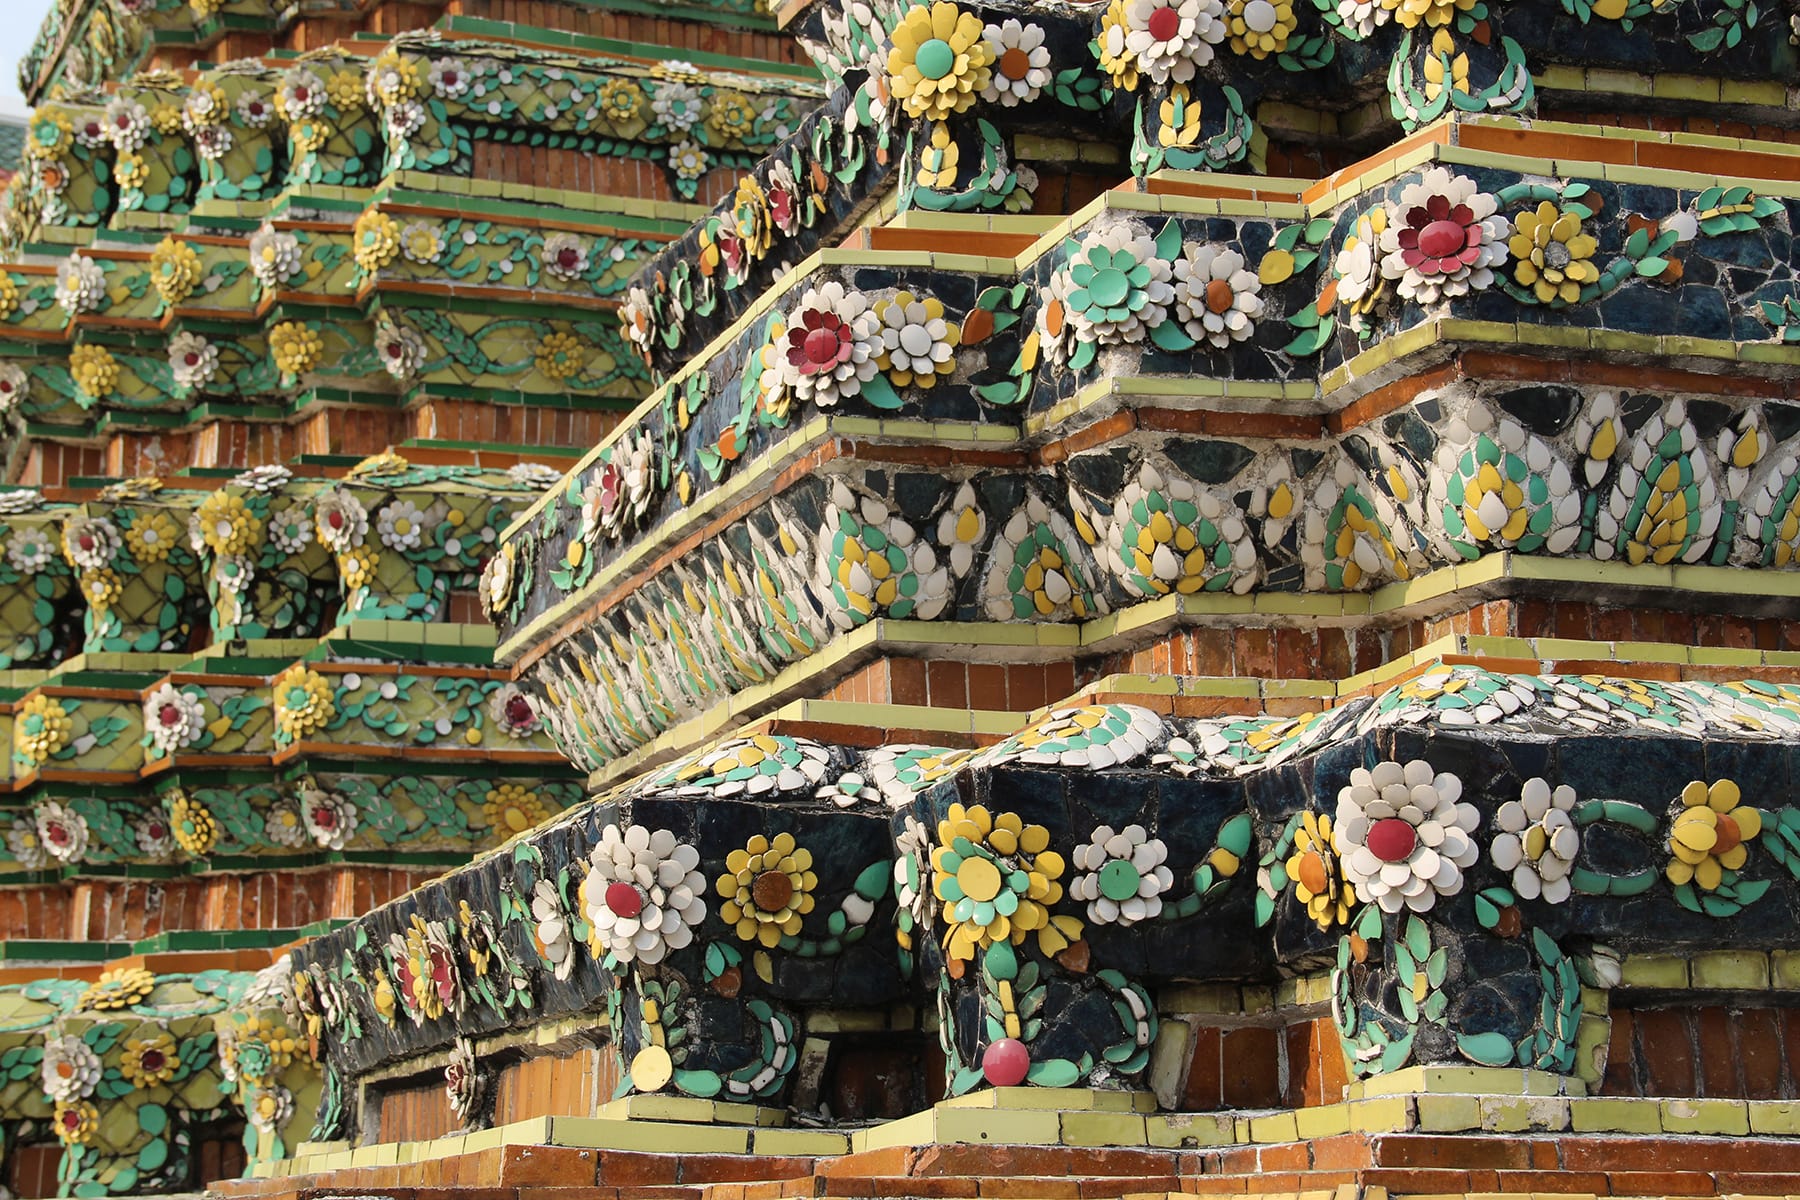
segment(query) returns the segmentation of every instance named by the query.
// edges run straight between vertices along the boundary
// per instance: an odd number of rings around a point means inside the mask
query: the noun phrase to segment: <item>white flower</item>
[[[28,870],[38,870],[48,865],[50,858],[38,834],[35,821],[29,814],[16,818],[6,835],[7,849],[15,861]]]
[[[1470,836],[1480,820],[1474,805],[1458,802],[1463,786],[1454,773],[1437,773],[1422,759],[1403,764],[1386,760],[1371,770],[1358,767],[1351,772],[1350,784],[1339,791],[1336,812],[1336,835],[1345,875],[1362,903],[1378,904],[1384,912],[1398,912],[1404,907],[1420,912],[1430,910],[1438,896],[1456,895],[1464,884],[1463,870],[1476,862],[1480,851]]]
[[[184,126],[191,135],[201,129],[217,125],[227,117],[222,102],[222,95],[212,87],[194,87],[189,93],[183,107],[182,118]]]
[[[319,846],[333,850],[341,850],[354,835],[357,827],[357,811],[353,803],[342,795],[314,787],[303,787],[298,790],[297,798],[307,832]]]
[[[34,815],[39,841],[46,853],[61,863],[78,863],[82,858],[89,842],[89,830],[85,818],[62,804],[55,802],[44,802],[37,807]]]
[[[361,545],[368,533],[368,518],[366,510],[359,500],[350,492],[338,489],[320,495],[315,502],[315,525],[320,542],[335,554],[343,554]]]
[[[397,551],[406,551],[419,546],[425,529],[423,514],[411,500],[396,500],[382,509],[377,517],[377,531],[384,546]]]
[[[74,515],[65,523],[63,535],[64,552],[75,566],[84,570],[97,570],[108,566],[122,542],[115,525],[108,519]]]
[[[445,99],[461,97],[469,88],[469,70],[461,59],[452,57],[433,61],[427,77],[435,94]]]
[[[24,370],[15,363],[5,362],[0,364],[0,413],[13,411],[29,393],[29,379]]]
[[[450,1106],[459,1123],[466,1126],[474,1115],[481,1092],[481,1078],[471,1041],[464,1037],[458,1037],[454,1041],[444,1073],[446,1091]]]
[[[422,265],[431,265],[438,261],[447,246],[437,224],[428,221],[416,221],[407,224],[400,233],[399,243],[402,254],[410,261]]]
[[[198,155],[203,159],[209,161],[217,161],[229,153],[234,143],[234,139],[230,130],[222,126],[211,125],[202,127],[192,132],[193,144]]]
[[[521,462],[510,467],[507,472],[508,477],[513,483],[540,491],[553,487],[561,483],[564,476],[562,472],[545,464],[532,462]]]
[[[1264,303],[1260,295],[1261,284],[1256,274],[1246,269],[1243,257],[1233,250],[1210,244],[1189,244],[1173,266],[1176,315],[1191,338],[1218,348],[1227,348],[1232,342],[1246,340],[1255,332],[1254,320],[1263,313]]]
[[[264,832],[271,842],[285,848],[296,848],[307,842],[312,836],[298,802],[292,798],[282,797],[272,804],[264,819]]]
[[[1479,191],[1473,178],[1451,174],[1447,168],[1434,167],[1418,181],[1403,187],[1398,203],[1390,206],[1387,226],[1381,236],[1383,277],[1397,279],[1400,296],[1427,305],[1489,287],[1493,281],[1492,267],[1505,263],[1510,225],[1505,217],[1495,216],[1496,197]]]
[[[1137,57],[1139,68],[1158,84],[1192,81],[1197,67],[1212,62],[1215,46],[1224,40],[1228,27],[1222,0],[1129,0],[1126,11],[1126,47]]]
[[[648,434],[641,430],[630,444],[629,453],[624,467],[626,500],[632,520],[641,519],[647,511],[654,492],[655,482],[655,447]]]
[[[0,490],[0,514],[22,514],[34,511],[42,507],[43,501],[41,493],[31,487],[14,487]]]
[[[185,389],[199,388],[211,380],[218,367],[219,355],[217,347],[200,335],[184,331],[171,338],[168,347],[168,360],[176,384]]]
[[[666,830],[651,831],[634,825],[622,833],[617,825],[608,825],[590,856],[590,867],[582,887],[584,908],[593,929],[594,949],[612,954],[618,961],[654,965],[692,941],[692,929],[706,916],[706,881],[699,871],[699,853]]]
[[[144,727],[154,746],[164,755],[170,754],[194,742],[204,729],[204,708],[202,700],[177,688],[171,683],[165,682],[157,687],[145,700],[143,706]]]
[[[221,555],[214,563],[212,575],[222,593],[237,596],[247,592],[254,580],[256,562],[250,556],[241,553]]]
[[[254,1128],[273,1135],[288,1123],[294,1113],[294,1100],[290,1090],[278,1084],[271,1084],[253,1092],[246,1098],[246,1109],[248,1121]]]
[[[423,367],[428,349],[422,336],[411,327],[391,322],[385,322],[377,326],[374,342],[377,357],[391,377],[403,380],[411,378]]]
[[[1580,849],[1580,836],[1572,816],[1577,797],[1573,788],[1565,784],[1552,789],[1545,779],[1534,777],[1524,782],[1519,799],[1502,804],[1495,816],[1501,830],[1490,847],[1490,859],[1498,870],[1512,873],[1513,889],[1521,899],[1542,899],[1552,904],[1565,902],[1572,892],[1568,876]]]
[[[151,809],[136,819],[133,825],[133,837],[140,853],[153,859],[162,859],[172,855],[177,845],[167,817],[160,809]]]
[[[297,237],[291,233],[281,232],[266,225],[251,237],[248,246],[251,272],[265,289],[275,289],[297,276],[301,268],[301,250]]]
[[[427,113],[422,103],[414,99],[404,99],[387,108],[384,124],[389,141],[405,142],[425,124]]]
[[[1359,38],[1367,38],[1379,27],[1389,20],[1392,10],[1384,5],[1381,0],[1338,0],[1336,8],[1337,14],[1348,32]]]
[[[103,1076],[103,1064],[98,1056],[80,1036],[65,1035],[45,1041],[41,1066],[42,1089],[54,1100],[68,1105],[90,1096]]]
[[[304,68],[292,68],[285,76],[279,99],[282,112],[291,124],[318,114],[323,108],[326,101],[325,85],[319,76]]]
[[[496,553],[490,557],[482,572],[480,586],[485,610],[492,617],[497,617],[506,610],[511,600],[514,583],[514,565],[512,557],[505,553]]]
[[[777,346],[780,380],[794,392],[796,400],[832,408],[843,398],[858,395],[863,383],[873,378],[879,369],[878,359],[884,348],[880,319],[871,311],[866,297],[861,292],[849,291],[835,280],[808,290],[784,322],[786,331]]]
[[[1045,31],[1037,24],[1022,24],[1017,19],[1009,18],[1002,23],[986,25],[983,35],[993,59],[989,85],[983,90],[982,99],[1009,107],[1035,99],[1051,79],[1049,51],[1044,46]]]
[[[944,318],[942,304],[934,300],[918,299],[903,291],[893,299],[876,306],[882,325],[881,334],[889,370],[910,374],[929,384],[954,355],[949,323]]]
[[[669,148],[669,164],[678,176],[685,179],[698,179],[706,173],[709,165],[705,151],[696,141],[685,140]]]
[[[685,83],[667,81],[655,90],[650,107],[658,122],[671,133],[683,133],[693,127],[700,118],[702,102],[699,90]]]
[[[150,127],[148,114],[144,106],[123,96],[115,96],[107,105],[103,119],[106,132],[115,149],[121,153],[129,153],[140,149],[146,141]]]
[[[11,567],[22,575],[34,575],[49,567],[55,553],[54,544],[41,528],[32,527],[17,530],[9,540],[7,547],[7,561]]]
[[[286,467],[278,464],[269,464],[251,468],[234,477],[231,483],[261,493],[269,493],[278,490],[293,478],[292,471]]]
[[[559,232],[546,239],[543,250],[544,269],[554,277],[569,282],[578,281],[588,269],[589,258],[585,240],[571,233]]]
[[[508,683],[496,690],[489,699],[488,707],[490,718],[496,726],[513,739],[529,739],[541,726],[533,699],[515,684]]]
[[[294,555],[300,553],[311,543],[313,534],[312,521],[303,504],[296,502],[271,515],[267,528],[270,540],[275,547],[285,555]]]
[[[1358,218],[1353,233],[1334,260],[1333,269],[1339,281],[1338,298],[1341,303],[1354,304],[1368,294],[1378,278],[1379,261],[1376,250],[1377,239],[1370,216],[1365,214]]]
[[[1168,318],[1168,307],[1174,297],[1171,264],[1159,258],[1154,240],[1147,235],[1135,235],[1129,226],[1121,223],[1105,231],[1088,235],[1057,274],[1064,277],[1066,319],[1080,339],[1111,345],[1141,342],[1148,332]],[[1141,285],[1115,278],[1134,264],[1149,268],[1149,280]],[[1108,299],[1116,290],[1122,297],[1116,305]]]
[[[651,353],[654,322],[653,310],[648,293],[642,287],[634,286],[629,289],[626,303],[621,308],[619,313],[621,324],[627,339],[642,355],[647,356]]]
[[[241,93],[236,105],[239,120],[247,127],[257,129],[264,127],[272,120],[275,114],[275,107],[268,97],[258,90],[252,89]]]
[[[535,923],[533,933],[541,956],[552,965],[554,976],[560,980],[566,980],[571,976],[575,962],[568,918],[554,878],[540,878],[533,889],[531,908]]]
[[[1089,841],[1074,848],[1073,867],[1085,873],[1070,881],[1069,894],[1072,899],[1086,902],[1089,919],[1096,924],[1131,925],[1157,916],[1163,907],[1162,894],[1173,888],[1173,874],[1165,864],[1168,849],[1160,839],[1150,838],[1144,826],[1134,823],[1117,832],[1105,824],[1094,830]]]
[[[102,267],[76,250],[58,266],[55,293],[57,303],[72,316],[99,309],[105,297],[105,278]]]

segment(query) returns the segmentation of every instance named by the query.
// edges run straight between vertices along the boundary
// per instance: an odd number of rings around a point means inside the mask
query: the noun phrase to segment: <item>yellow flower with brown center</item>
[[[261,544],[262,522],[246,505],[242,497],[220,490],[209,495],[195,514],[204,543],[219,556],[244,554]]]
[[[550,811],[536,793],[520,783],[500,783],[486,793],[483,814],[501,838],[508,838],[517,833],[533,828],[548,818]]]
[[[1064,858],[1048,848],[1049,834],[1044,825],[1026,825],[1016,813],[1004,812],[995,818],[985,806],[952,805],[937,827],[937,845],[932,849],[933,893],[941,902],[948,929],[944,941],[946,955],[953,960],[971,960],[976,952],[1004,940],[1018,945],[1035,932],[1041,952],[1051,956],[1068,947],[1083,931],[1082,921],[1068,917],[1051,917],[1049,909],[1063,897]]]
[[[58,1101],[53,1111],[52,1124],[58,1138],[67,1146],[86,1145],[91,1141],[98,1127],[98,1112],[94,1104],[85,1100],[70,1104]]]
[[[908,8],[892,35],[893,45],[886,64],[891,93],[902,102],[909,115],[938,122],[971,108],[989,83],[994,53],[983,37],[983,21],[947,0],[939,0],[935,3]]]
[[[217,843],[219,832],[217,822],[205,805],[181,791],[175,791],[169,798],[170,825],[177,844],[190,855],[203,856],[209,853]]]
[[[1518,284],[1531,288],[1540,302],[1560,306],[1578,302],[1584,285],[1598,283],[1600,272],[1591,260],[1598,248],[1597,238],[1583,232],[1580,213],[1558,208],[1546,199],[1533,211],[1517,216],[1508,248],[1516,261],[1514,276]]]
[[[748,97],[736,91],[719,90],[711,96],[705,123],[714,144],[723,144],[732,141],[743,141],[754,133],[757,110]]]
[[[106,612],[120,598],[123,586],[120,576],[109,567],[82,572],[80,583],[81,591],[90,608],[98,612]]]
[[[342,115],[353,113],[363,108],[365,101],[365,79],[361,70],[353,68],[334,73],[325,85],[328,102]]]
[[[113,167],[113,180],[118,187],[125,190],[142,189],[148,181],[149,175],[148,164],[141,154],[134,152],[128,152],[119,155]]]
[[[1283,866],[1297,898],[1305,906],[1308,914],[1323,931],[1347,921],[1354,898],[1354,892],[1345,886],[1339,867],[1335,835],[1330,815],[1306,811],[1295,834],[1292,853]]]
[[[785,937],[797,937],[801,931],[803,915],[814,910],[817,882],[811,851],[798,846],[791,833],[782,832],[771,839],[760,834],[751,837],[745,847],[728,854],[725,873],[717,877],[716,890],[724,901],[719,915],[745,941],[755,941],[766,947],[774,947]]]
[[[371,208],[359,216],[353,228],[353,252],[355,261],[362,270],[372,273],[378,271],[393,261],[400,250],[399,228],[396,222],[381,210]]]
[[[175,1041],[168,1032],[159,1032],[147,1037],[127,1039],[123,1044],[119,1069],[122,1076],[136,1088],[147,1089],[171,1080],[181,1065]]]
[[[1683,809],[1673,820],[1667,844],[1672,857],[1665,870],[1666,878],[1676,886],[1691,883],[1703,891],[1715,891],[1724,880],[1724,871],[1738,871],[1747,861],[1748,844],[1762,833],[1763,815],[1758,809],[1743,804],[1739,786],[1728,778],[1710,784],[1697,780],[1687,784],[1680,796]]]
[[[1227,30],[1231,49],[1237,54],[1247,54],[1258,60],[1283,52],[1298,23],[1291,0],[1227,0]]]
[[[87,396],[94,399],[102,399],[112,394],[120,378],[121,369],[117,360],[104,346],[93,344],[81,344],[72,349],[69,356],[70,374],[77,387]]]
[[[287,376],[300,376],[315,370],[323,351],[323,340],[318,334],[299,321],[285,321],[274,326],[269,333],[269,347],[277,369]]]
[[[32,765],[40,765],[68,745],[72,735],[73,721],[56,698],[37,693],[29,696],[16,715],[14,725],[15,756]]]
[[[1102,20],[1096,44],[1101,67],[1108,75],[1114,88],[1123,91],[1134,91],[1138,85],[1140,76],[1137,56],[1127,48],[1127,40],[1130,32],[1126,0],[1111,0]]]
[[[141,566],[164,561],[179,542],[181,533],[173,519],[161,510],[141,510],[135,514],[131,526],[125,530],[125,541],[134,561]]]
[[[543,337],[535,350],[534,359],[537,370],[547,378],[556,381],[565,381],[581,373],[585,365],[586,354],[582,342],[572,334],[564,332],[551,332]]]
[[[192,247],[170,236],[163,239],[152,252],[150,262],[151,283],[166,304],[177,305],[190,295],[200,280],[202,265],[199,257]]]
[[[150,995],[156,984],[155,974],[143,967],[120,967],[105,971],[83,992],[79,1004],[80,1009],[109,1010],[125,1008],[141,1003]]]
[[[322,675],[306,666],[298,664],[281,673],[274,682],[275,712],[278,728],[291,740],[300,740],[324,728],[336,715],[333,687]]]

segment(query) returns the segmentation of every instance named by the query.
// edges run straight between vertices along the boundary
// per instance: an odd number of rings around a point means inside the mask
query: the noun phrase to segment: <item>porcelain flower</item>
[[[1430,910],[1439,896],[1455,895],[1463,886],[1465,870],[1476,862],[1480,853],[1471,835],[1481,819],[1473,804],[1459,803],[1463,785],[1454,773],[1436,773],[1424,759],[1405,762],[1384,761],[1371,770],[1359,767],[1352,771],[1350,783],[1338,792],[1336,834],[1345,874],[1360,901],[1378,905],[1386,912]]]
[[[1173,887],[1173,874],[1166,865],[1167,849],[1162,840],[1150,837],[1143,825],[1131,824],[1118,831],[1104,824],[1095,829],[1087,842],[1077,846],[1072,857],[1075,870],[1082,872],[1069,883],[1069,898],[1086,903],[1089,920],[1095,923],[1128,926],[1158,916],[1163,906],[1162,895]]]
[[[620,962],[653,965],[692,942],[693,930],[706,915],[705,880],[699,871],[699,853],[666,830],[651,831],[635,824],[622,832],[617,825],[608,825],[590,855],[590,866],[582,888],[583,902],[592,930],[592,949],[596,958],[610,955]]]

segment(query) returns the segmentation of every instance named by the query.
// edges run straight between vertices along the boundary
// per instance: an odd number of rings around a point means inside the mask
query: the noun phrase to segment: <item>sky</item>
[[[30,48],[54,0],[5,0],[0,6],[4,11],[4,19],[0,19],[0,115],[23,117],[30,111],[17,88],[17,64]]]

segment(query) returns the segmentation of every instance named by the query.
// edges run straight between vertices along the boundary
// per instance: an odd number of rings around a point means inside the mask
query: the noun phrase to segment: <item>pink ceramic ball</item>
[[[983,1075],[992,1086],[1007,1087],[1020,1085],[1025,1081],[1030,1065],[1029,1051],[1021,1041],[1011,1038],[1006,1038],[991,1043],[984,1052],[982,1062]]]

